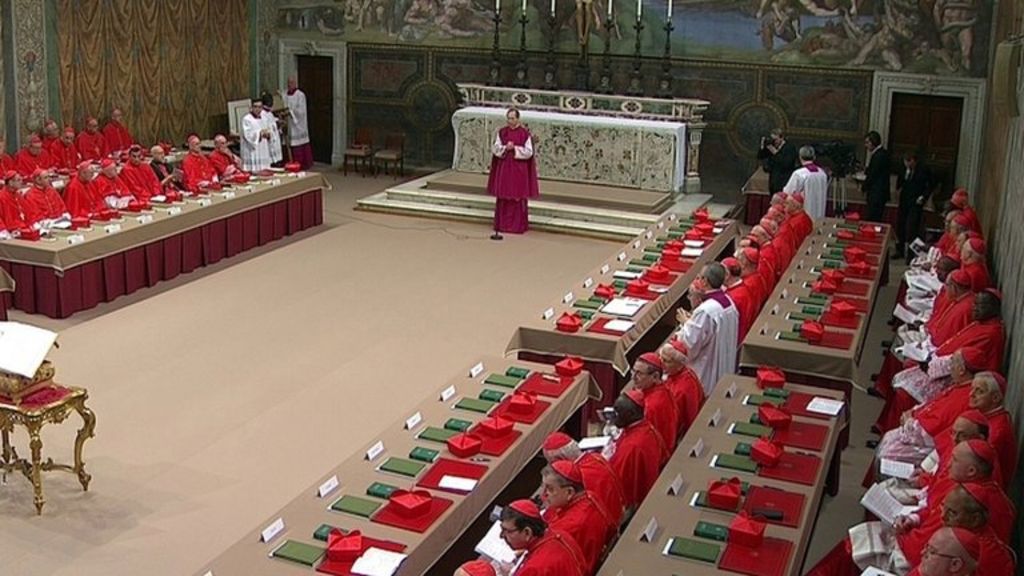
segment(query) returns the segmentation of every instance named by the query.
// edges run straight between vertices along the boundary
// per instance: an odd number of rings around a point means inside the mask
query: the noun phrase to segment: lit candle
[[[551,0],[551,7],[550,5],[551,16],[554,17],[556,13],[556,0]]]
[[[668,3],[667,18],[670,22],[672,18],[673,0],[668,0]]]
[[[495,0],[495,9],[496,13],[500,13],[500,0]]]
[[[607,14],[609,19],[613,18],[612,17],[613,5],[612,0],[608,0],[608,9]]]
[[[642,13],[642,0],[637,0],[637,21],[640,21]]]
[[[522,2],[522,6],[521,8],[523,13],[525,13],[527,8],[527,0],[523,0]]]

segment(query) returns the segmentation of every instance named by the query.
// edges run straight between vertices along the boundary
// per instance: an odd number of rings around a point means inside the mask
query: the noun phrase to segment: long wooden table
[[[732,454],[739,443],[752,443],[754,438],[729,433],[731,425],[738,422],[748,422],[757,411],[755,406],[744,403],[748,396],[763,395],[753,378],[731,375],[721,379],[704,405],[697,420],[689,430],[598,572],[600,576],[664,576],[676,574],[694,575],[732,573],[711,563],[671,556],[664,553],[671,538],[683,537],[717,545],[725,552],[726,543],[695,536],[694,530],[699,520],[727,527],[737,513],[694,504],[698,492],[706,491],[712,481],[736,477],[752,486],[776,488],[804,497],[796,527],[768,523],[764,536],[791,542],[790,552],[780,574],[790,576],[802,574],[802,566],[817,518],[830,463],[835,453],[840,430],[846,426],[848,412],[842,412],[836,417],[815,417],[793,416],[793,422],[827,427],[822,450],[797,449],[786,447],[785,451],[814,456],[820,460],[811,484],[806,485],[788,481],[765,478],[755,474],[712,466],[712,461],[718,454]],[[837,392],[788,383],[783,388],[790,392],[841,400]]]
[[[226,187],[223,191],[167,205],[161,205],[143,213],[124,212],[117,221],[92,223],[89,229],[74,231],[55,231],[54,235],[37,241],[9,240],[0,242],[0,265],[18,282],[12,303],[17,310],[62,318],[185,273],[322,223],[323,219],[322,190],[330,187],[322,175],[314,173],[295,175],[282,173],[244,186]]]
[[[478,517],[489,512],[494,499],[539,452],[544,439],[576,413],[594,391],[592,379],[587,372],[579,373],[558,397],[539,396],[538,400],[551,403],[533,424],[515,423],[515,430],[522,434],[500,455],[460,459],[450,454],[444,444],[416,438],[429,427],[443,428],[450,417],[478,423],[486,415],[453,407],[464,398],[475,399],[485,390],[511,394],[512,388],[485,382],[495,374],[504,375],[510,367],[519,367],[540,374],[553,372],[551,365],[488,357],[479,359],[484,368],[478,376],[470,376],[471,368],[435,389],[418,405],[408,411],[406,418],[387,426],[372,442],[341,463],[234,545],[199,570],[198,575],[230,576],[287,575],[316,574],[314,568],[270,556],[286,541],[294,541],[326,548],[326,543],[314,539],[314,533],[323,523],[346,530],[360,530],[364,536],[396,542],[406,546],[404,553],[408,555],[397,574],[407,576],[424,574]],[[376,481],[408,490],[428,472],[430,465],[414,479],[379,470],[380,466],[391,457],[407,459],[416,446],[440,451],[440,457],[486,467],[486,471],[474,489],[466,496],[431,489],[431,494],[454,501],[423,533],[389,526],[360,517],[331,510],[330,506],[342,496],[356,496],[384,504],[385,500],[367,496],[367,488]],[[284,520],[284,529],[268,542],[261,541],[261,532],[278,519]],[[333,475],[341,485],[322,498],[317,493],[320,486]],[[371,458],[366,454],[380,441],[384,450]],[[443,400],[449,391],[453,386],[455,394]]]
[[[517,328],[506,348],[506,354],[518,354],[520,358],[539,361],[555,361],[565,355],[577,356],[583,359],[602,391],[602,406],[614,401],[624,382],[621,377],[627,373],[634,355],[652,349],[639,344],[647,341],[652,347],[660,343],[675,325],[673,313],[686,294],[690,285],[705,264],[718,260],[732,251],[739,224],[733,221],[722,221],[717,236],[703,247],[699,257],[682,259],[689,267],[684,272],[676,273],[661,295],[650,301],[630,320],[635,325],[623,334],[609,334],[590,331],[596,321],[613,317],[583,306],[593,297],[597,286],[612,284],[614,272],[622,270],[642,272],[658,262],[662,246],[667,240],[679,237],[694,224],[688,219],[679,220],[673,215],[667,215],[614,253],[606,260],[589,272],[575,285],[567,288],[562,298],[546,310],[537,312],[535,317]],[[557,330],[556,321],[564,312],[593,313],[578,332],[570,333]],[[670,324],[659,332],[653,329],[664,322]]]

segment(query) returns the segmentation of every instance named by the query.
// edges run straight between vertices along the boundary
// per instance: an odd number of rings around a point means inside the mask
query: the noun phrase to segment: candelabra
[[[526,14],[525,10],[523,10],[519,19],[521,27],[520,46],[520,56],[516,71],[516,77],[515,86],[522,88],[527,88],[529,84],[528,71],[528,63],[526,47],[526,26],[529,21]]]
[[[673,79],[671,71],[671,36],[674,28],[670,18],[666,20],[664,27],[665,35],[665,42],[664,53],[662,63],[662,72],[659,83],[659,89],[658,96],[662,98],[671,98],[673,95]]]
[[[605,22],[605,43],[604,47],[601,74],[598,86],[595,91],[599,93],[606,94],[612,93],[612,85],[611,54],[610,50],[611,46],[612,33],[615,23],[610,13]]]
[[[638,15],[634,25],[635,35],[635,41],[633,65],[627,94],[633,96],[643,96],[642,76],[641,65],[642,67],[641,50],[641,33],[644,27],[642,20]]]
[[[492,59],[489,72],[488,85],[495,86],[500,85],[501,81],[500,38],[500,25],[502,20],[499,8],[496,8],[493,19],[494,23],[494,35],[492,51]]]
[[[556,43],[557,43],[558,30],[556,17],[554,11],[549,14],[548,21],[550,32],[544,76],[544,89],[549,90],[558,90],[557,73],[557,62],[555,52]]]

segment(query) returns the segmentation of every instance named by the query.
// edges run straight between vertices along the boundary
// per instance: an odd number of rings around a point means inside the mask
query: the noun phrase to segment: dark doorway
[[[893,156],[894,166],[903,166],[895,163],[901,160],[904,154],[916,151],[920,159],[929,166],[938,186],[933,199],[938,206],[950,197],[955,180],[963,103],[963,99],[958,97],[934,96],[900,93],[894,93],[892,101],[888,148]]]
[[[333,58],[324,56],[297,55],[297,79],[299,87],[306,94],[307,104],[309,133],[315,161],[330,164],[333,153],[333,133],[334,129],[333,106],[334,95],[333,90]]]

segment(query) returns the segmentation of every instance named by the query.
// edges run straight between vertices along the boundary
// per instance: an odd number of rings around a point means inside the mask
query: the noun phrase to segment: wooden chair
[[[342,170],[344,175],[347,175],[348,162],[350,158],[353,160],[353,169],[359,171],[363,177],[372,168],[371,164],[373,159],[374,152],[373,147],[373,138],[372,131],[368,128],[358,128],[355,133],[355,137],[349,147],[345,149],[344,153]],[[360,160],[362,160],[362,170],[359,169]]]
[[[399,133],[386,134],[384,148],[376,152],[373,157],[374,161],[374,176],[376,177],[379,168],[383,166],[385,174],[387,174],[389,164],[393,164],[395,169],[395,178],[404,175],[404,152],[405,134]]]

